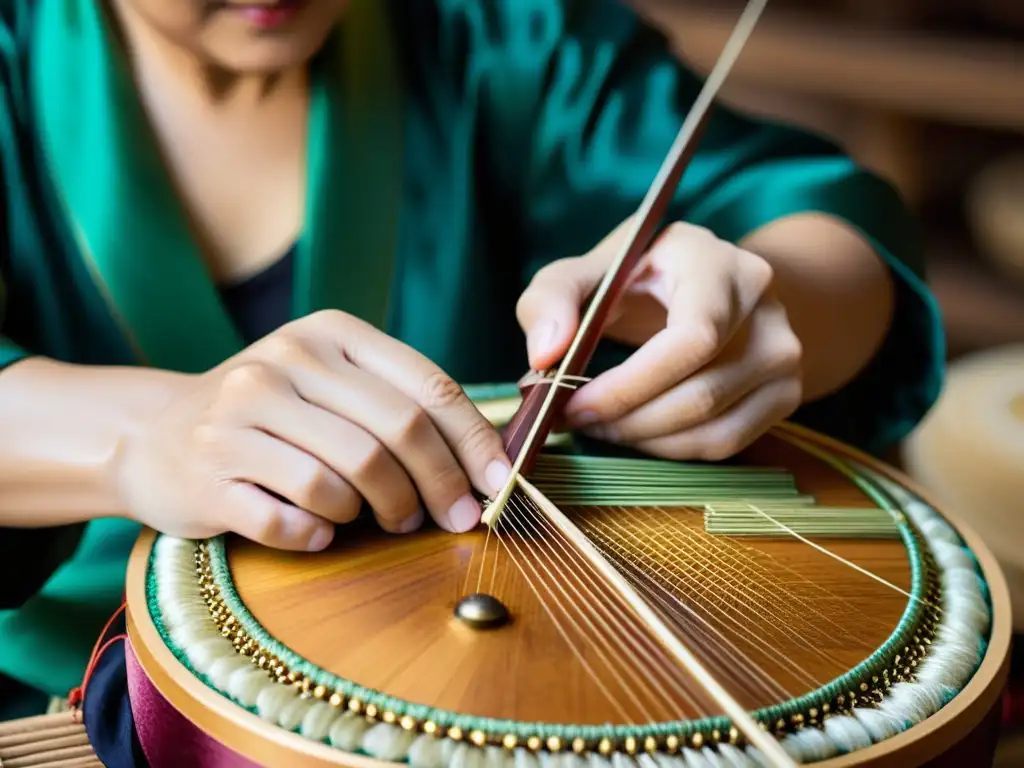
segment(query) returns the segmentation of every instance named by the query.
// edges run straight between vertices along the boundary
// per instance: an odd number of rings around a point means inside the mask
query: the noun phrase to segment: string
[[[926,599],[918,598],[902,588],[843,557],[814,542],[809,540],[773,518],[758,507],[751,505],[751,509],[759,513],[802,542],[833,559],[890,588],[912,600],[923,604],[938,611],[942,610],[940,606],[936,606]]]
[[[542,609],[546,612],[559,633],[586,672],[611,705],[628,724],[633,724],[629,716],[622,708],[617,698],[613,696],[577,647],[556,617],[546,601],[541,597],[540,593],[519,562],[513,558],[512,562],[519,569],[524,580],[535,596]],[[505,543],[506,551],[512,552],[509,544]],[[500,533],[495,526],[496,534],[500,538]],[[516,544],[517,551],[521,551]]]
[[[745,560],[744,564],[759,570],[760,575],[767,581],[772,580],[778,581],[778,570],[794,575],[802,585],[822,593],[829,599],[840,603],[844,614],[856,613],[860,621],[884,628],[883,622],[877,618],[864,613],[856,604],[836,594],[816,582],[810,580],[770,553],[731,538],[717,536],[709,539],[719,547],[738,553]],[[845,633],[844,628],[829,619],[825,614],[808,605],[808,610],[816,613],[834,626],[839,631]],[[775,572],[758,563],[751,553],[770,560]],[[793,598],[804,605],[808,604],[795,592]]]
[[[593,546],[582,532],[556,507],[540,494],[524,479],[519,476],[517,483],[546,516],[562,531],[611,585],[620,597],[628,603],[639,619],[718,705],[724,709],[724,713],[753,746],[762,752],[763,756],[777,766],[796,766],[795,762],[775,739],[759,726],[748,713],[680,640],[651,607],[636,593],[618,570]]]
[[[793,669],[801,673],[807,682],[812,685],[821,685],[814,676],[779,653],[768,640],[753,632],[750,623],[745,621],[748,617],[740,607],[730,606],[727,612],[707,600],[705,607],[713,617],[716,613],[723,624],[733,625],[740,635],[760,641],[763,648],[769,651],[782,668],[791,663]],[[676,561],[671,564],[679,566],[682,570],[674,570],[666,574],[668,585],[681,586],[680,582],[689,582],[693,596],[707,594],[709,587],[688,573],[695,570],[693,566],[684,562],[674,553],[670,552],[670,556]],[[634,532],[622,526],[615,520],[615,528],[633,539],[640,540]],[[812,645],[803,642],[798,638],[792,638],[812,652],[816,650]],[[619,546],[609,536],[608,545]],[[777,682],[772,677],[764,676],[773,683]],[[666,568],[662,566],[658,569],[663,572]],[[752,662],[750,667],[757,667]],[[682,602],[681,597],[675,596]]]
[[[748,670],[753,670],[759,678],[759,682],[765,687],[764,692],[748,687],[745,692],[754,697],[759,693],[786,698],[793,698],[793,693],[773,679],[734,644],[691,607],[642,570],[633,562],[614,553],[608,554],[623,569],[637,572],[633,580],[634,585],[650,599],[662,607],[662,610],[679,622],[683,621],[682,614],[686,613],[704,626],[697,628],[706,640],[712,635],[722,645],[718,647],[707,645],[702,648],[708,656],[715,655],[724,672],[731,675],[735,684],[741,688],[753,679]],[[730,673],[730,665],[723,662],[729,662],[737,668]],[[677,604],[678,608],[673,608],[673,603]],[[747,667],[743,668],[745,662]]]
[[[633,647],[640,646],[638,655],[643,655],[652,668],[661,673],[670,685],[674,685],[678,694],[705,715],[706,713],[685,688],[682,682],[671,673],[679,671],[665,656],[658,660],[628,630],[628,623],[631,618],[618,604],[618,600],[612,595],[598,595],[584,583],[589,601],[577,592],[577,596],[585,601],[581,604],[614,609],[614,627]],[[549,529],[560,548],[573,562],[567,562],[562,556],[557,556],[565,574],[585,574],[591,584],[597,583],[600,590],[600,582],[594,578],[597,574],[586,560],[573,550],[568,539],[526,499],[514,495],[510,501],[510,518],[516,519],[515,512],[524,512],[530,519],[525,521],[535,532],[540,533],[534,522]],[[643,665],[637,664],[640,671],[671,706],[673,702],[662,685],[652,678]]]
[[[618,648],[610,648],[611,644],[606,638],[611,635],[614,639],[618,640],[611,631],[610,633],[607,623],[603,622],[599,616],[596,620],[604,625],[605,634],[603,635],[598,631],[593,622],[587,615],[587,611],[579,611],[586,625],[591,629],[593,634],[588,638],[596,654],[604,663],[619,684],[636,706],[646,720],[651,721],[652,719],[650,711],[645,707],[643,703],[636,695],[632,687],[627,684],[625,680],[620,674],[617,668],[598,646],[594,639],[603,640],[602,644],[614,655],[617,649],[621,653],[624,649],[628,660],[632,658],[635,662],[635,658],[628,647],[619,640],[617,644]],[[537,558],[540,562],[541,566],[549,576],[553,579],[556,586],[566,601],[565,605],[572,605],[571,599],[559,582],[563,581],[555,576],[544,562],[543,556]],[[516,499],[514,497],[510,499],[510,505],[516,506]],[[572,582],[568,578],[564,580]],[[564,575],[569,575],[567,571]],[[578,590],[575,594],[579,595]],[[586,638],[585,633],[581,632]],[[582,605],[586,606],[586,602]]]
[[[725,559],[725,555],[732,555],[735,562],[735,555],[721,544],[721,540],[710,537],[703,539],[688,530],[670,529],[676,536],[684,536],[688,547],[702,556],[707,555],[709,550],[729,569],[741,580],[744,573],[736,566],[728,563]],[[770,601],[780,604],[784,609],[788,609],[792,603],[797,603],[811,614],[819,616],[833,627],[836,632],[843,633],[845,629],[813,606],[804,601],[798,594],[790,590],[786,590],[780,582],[774,579],[773,590],[774,594],[769,597]],[[829,637],[811,625],[796,611],[791,610],[788,615],[797,622],[801,622],[819,635],[819,640],[828,641]],[[748,597],[762,598],[763,596],[752,589],[751,583],[748,579],[746,593]],[[671,521],[672,517],[668,510],[656,509]],[[748,562],[741,565],[755,565],[748,557]],[[810,584],[808,580],[801,577],[801,581]],[[771,578],[770,574],[764,573],[766,577]]]

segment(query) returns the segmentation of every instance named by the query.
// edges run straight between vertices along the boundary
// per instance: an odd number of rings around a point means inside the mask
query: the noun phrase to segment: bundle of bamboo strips
[[[62,712],[58,714],[51,714],[0,723],[0,768],[103,768],[90,743],[84,726],[75,712]]]

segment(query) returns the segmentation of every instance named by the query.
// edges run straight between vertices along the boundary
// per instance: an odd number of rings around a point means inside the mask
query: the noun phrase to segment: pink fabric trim
[[[143,750],[151,768],[243,768],[260,768],[259,764],[249,761],[205,734],[164,699],[144,673],[133,651],[130,641],[125,641],[125,651],[129,696],[136,730]]]

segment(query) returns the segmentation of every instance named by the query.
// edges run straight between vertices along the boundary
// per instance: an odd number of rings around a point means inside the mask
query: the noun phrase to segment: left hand
[[[707,230],[682,223],[669,226],[653,245],[612,316],[604,336],[639,348],[622,364],[602,374],[578,389],[565,408],[569,426],[599,439],[628,446],[649,454],[672,459],[722,460],[739,452],[777,423],[791,415],[802,402],[801,345],[788,320],[786,310],[773,291],[773,268],[762,258],[716,237]],[[539,271],[519,301],[516,314],[526,334],[531,369],[543,370],[556,366],[567,351],[578,325],[585,302],[598,285],[628,233],[628,220],[587,255],[555,261]]]

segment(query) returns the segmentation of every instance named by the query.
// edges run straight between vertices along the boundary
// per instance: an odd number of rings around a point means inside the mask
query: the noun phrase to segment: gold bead
[[[541,738],[536,736],[528,737],[526,744],[528,750],[535,752],[540,750],[543,745]]]
[[[433,736],[438,733],[438,728],[437,724],[433,721],[427,720],[423,725],[423,731],[425,734]]]
[[[818,714],[818,709],[813,707],[808,710],[808,714],[810,718],[817,718],[819,713]]]
[[[610,754],[613,750],[613,744],[611,740],[607,738],[602,738],[598,744],[598,751],[601,755],[606,756]]]
[[[395,723],[398,718],[396,714],[393,711],[387,710],[382,714],[382,719],[384,723],[389,724]]]
[[[403,730],[409,731],[413,731],[416,727],[416,722],[414,718],[410,716],[406,715],[401,718],[399,722],[400,726]]]
[[[690,742],[693,749],[700,749],[703,747],[704,739],[703,734],[699,732],[695,732],[691,737]]]
[[[637,740],[633,737],[627,737],[624,741],[623,745],[625,749],[628,754],[632,755],[636,754],[638,747]]]
[[[300,685],[301,690],[303,694],[309,693],[312,687],[312,681],[308,678],[303,678]]]
[[[331,706],[336,708],[340,708],[344,704],[344,700],[343,696],[339,693],[335,692],[330,697],[328,701]]]
[[[364,710],[364,715],[369,719],[375,719],[378,714],[378,708],[372,704],[367,704]]]
[[[352,712],[358,714],[362,711],[363,705],[361,701],[357,698],[351,698],[348,703],[348,709]]]
[[[514,734],[505,734],[502,739],[502,746],[508,750],[512,750],[516,748],[518,744],[518,737]]]
[[[460,727],[455,726],[448,729],[447,736],[452,740],[457,741],[461,741],[463,737],[463,733]]]
[[[577,754],[582,754],[586,749],[586,743],[584,739],[580,738],[577,738],[572,741],[571,747],[573,752]]]
[[[680,741],[679,737],[673,734],[666,737],[665,742],[666,750],[672,754],[678,752],[680,745]]]
[[[313,690],[313,696],[317,699],[321,700],[325,697],[327,692],[327,688],[322,685],[317,685]]]
[[[800,713],[795,713],[791,718],[791,722],[795,725],[802,725],[804,721],[804,716]]]
[[[717,729],[713,729],[711,733],[711,738],[714,743],[717,743],[721,741],[721,732]]]
[[[560,738],[554,736],[547,738],[546,745],[548,750],[552,752],[560,752],[562,749],[562,743]]]
[[[647,736],[644,741],[644,750],[649,753],[657,751],[658,747],[658,743],[656,738],[652,736]]]
[[[822,712],[825,713],[829,713],[831,708],[829,703],[828,705],[828,703],[822,705]]]
[[[470,733],[469,739],[475,746],[481,747],[486,744],[486,736],[481,730],[475,730]]]
[[[738,744],[740,734],[736,727],[730,727],[728,734],[729,738],[729,743],[733,745]]]

